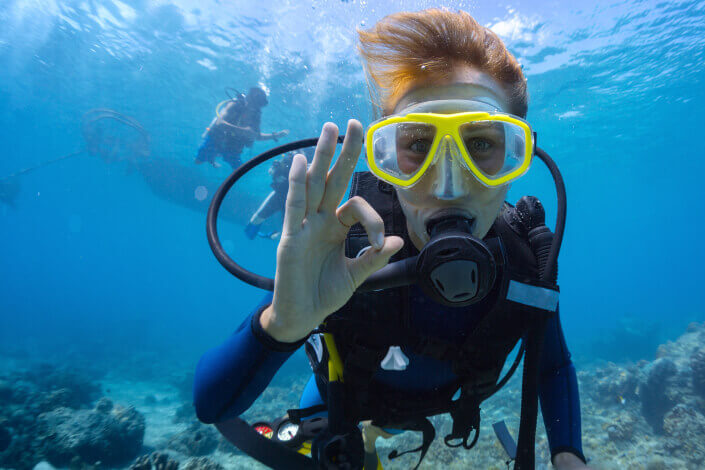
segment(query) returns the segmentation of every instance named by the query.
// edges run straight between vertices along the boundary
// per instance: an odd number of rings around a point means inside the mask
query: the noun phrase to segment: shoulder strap
[[[367,201],[381,217],[384,223],[386,235],[396,235],[402,237],[405,242],[403,253],[399,253],[395,256],[400,259],[407,256],[406,250],[410,244],[406,228],[406,220],[404,216],[395,191],[392,186],[378,179],[371,172],[357,172],[353,176],[349,197],[359,196]],[[346,244],[346,256],[351,257],[357,256],[360,250],[369,244],[365,230],[360,223],[351,226]]]

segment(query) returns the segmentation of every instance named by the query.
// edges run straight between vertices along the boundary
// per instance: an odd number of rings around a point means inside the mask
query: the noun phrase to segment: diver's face
[[[426,228],[427,223],[438,211],[451,209],[475,220],[472,231],[474,236],[481,238],[486,235],[500,211],[508,190],[508,185],[497,188],[488,188],[481,183],[468,171],[455,171],[456,178],[462,178],[462,181],[455,181],[454,191],[448,191],[447,185],[439,185],[438,181],[444,178],[438,172],[449,171],[444,165],[434,164],[415,185],[410,188],[397,190],[401,206],[407,219],[407,225],[411,239],[419,249],[430,240]],[[394,114],[413,106],[415,111],[422,112],[452,113],[467,111],[466,109],[434,109],[434,101],[443,100],[478,100],[502,112],[508,112],[509,108],[506,93],[499,83],[483,72],[468,66],[459,67],[446,83],[417,86],[404,96],[395,107]],[[461,165],[456,161],[450,161],[447,165]],[[458,191],[457,187],[463,187],[462,191]]]

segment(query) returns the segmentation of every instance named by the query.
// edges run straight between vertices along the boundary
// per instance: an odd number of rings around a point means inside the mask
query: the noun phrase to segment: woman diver
[[[350,119],[340,155],[330,169],[339,133],[334,123],[324,124],[310,168],[303,154],[293,157],[282,233],[278,248],[273,297],[268,297],[225,343],[205,353],[198,364],[194,388],[195,408],[200,421],[216,424],[227,437],[228,422],[248,409],[287,358],[304,343],[315,371],[302,394],[299,417],[324,413],[337,424],[327,440],[318,437],[311,452],[324,468],[379,468],[373,441],[378,435],[405,430],[424,431],[421,459],[436,432],[426,417],[445,412],[452,414],[453,430],[444,440],[449,446],[471,448],[479,431],[479,403],[501,386],[499,376],[508,355],[527,330],[526,320],[538,306],[554,313],[547,318],[537,385],[554,468],[584,470],[577,380],[557,314],[557,287],[538,281],[541,255],[533,249],[536,233],[546,234],[541,204],[535,198],[523,197],[516,208],[505,202],[510,183],[525,174],[535,150],[535,135],[524,119],[527,112],[527,85],[520,66],[497,36],[466,13],[430,10],[389,15],[369,30],[359,32],[359,47],[373,98],[383,117],[366,129],[365,142],[369,172],[352,175],[363,145],[363,125]],[[357,290],[370,276],[391,262],[423,253],[432,245],[463,237],[480,253],[478,262],[455,261],[434,265],[429,286],[405,285],[383,290]],[[328,454],[344,444],[357,450],[342,457]],[[457,279],[458,265],[473,279],[470,287]],[[436,251],[431,263],[459,249]],[[340,205],[352,177],[352,197]],[[364,439],[355,437],[359,422],[364,422]]]

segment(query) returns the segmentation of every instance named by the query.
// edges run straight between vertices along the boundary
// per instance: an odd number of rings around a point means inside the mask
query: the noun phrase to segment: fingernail
[[[384,234],[380,233],[379,233],[376,238],[376,249],[381,249],[384,245]]]

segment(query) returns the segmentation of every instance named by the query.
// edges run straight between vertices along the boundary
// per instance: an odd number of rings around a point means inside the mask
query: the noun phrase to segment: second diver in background
[[[249,239],[253,239],[257,236],[274,239],[280,235],[280,230],[276,230],[271,232],[266,233],[260,232],[260,228],[265,221],[276,213],[283,213],[284,208],[289,187],[288,176],[294,156],[294,152],[289,152],[280,159],[273,162],[268,171],[272,179],[270,185],[272,190],[267,196],[250,219],[245,229],[245,234]]]
[[[241,162],[240,156],[245,146],[251,147],[256,140],[276,140],[287,135],[289,131],[284,130],[268,134],[261,133],[260,129],[262,108],[268,104],[266,92],[258,87],[252,87],[246,95],[240,94],[226,102],[222,108],[218,106],[215,117],[202,136],[203,140],[195,160],[197,164],[207,162],[218,168],[220,164],[215,160],[219,155],[234,168],[238,167]]]

